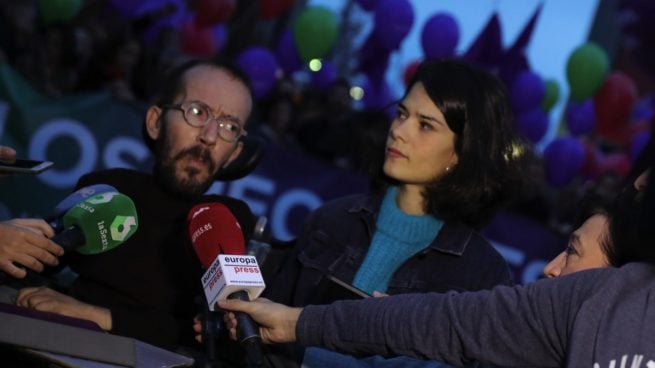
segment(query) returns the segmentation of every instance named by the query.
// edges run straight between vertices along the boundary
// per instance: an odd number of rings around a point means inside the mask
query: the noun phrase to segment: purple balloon
[[[287,29],[278,40],[275,53],[277,60],[285,75],[290,75],[301,68],[303,64],[298,53],[293,33],[291,30]]]
[[[365,10],[368,11],[374,10],[378,4],[379,0],[356,0],[356,1],[359,5],[361,7]]]
[[[218,53],[225,45],[227,41],[228,37],[228,28],[225,23],[220,23],[212,27],[212,32],[214,37],[214,41],[215,53]]]
[[[277,78],[276,74],[278,67],[275,57],[268,49],[256,46],[248,48],[240,53],[236,59],[236,63],[241,69],[250,79],[252,85],[253,93],[256,99],[260,99],[266,96],[275,85]]]
[[[578,136],[589,133],[594,129],[596,122],[595,111],[592,98],[582,102],[577,102],[571,101],[568,105],[565,113],[568,130],[572,136]]]
[[[172,11],[166,15],[162,16],[147,28],[143,32],[142,37],[147,44],[154,44],[162,30],[169,28],[177,30],[184,21],[189,21],[191,15],[188,11],[186,4],[183,0],[149,0],[140,3],[133,13],[134,18],[144,17],[162,10],[160,9],[167,7]]]
[[[560,187],[570,183],[573,178],[579,173],[584,163],[584,158],[585,154],[583,144],[577,139],[573,137],[562,137],[554,140],[547,146],[544,152],[544,157],[546,169],[546,178],[549,184],[556,187]]]
[[[539,107],[545,95],[546,88],[543,79],[538,75],[531,71],[527,70],[520,73],[513,82],[510,89],[510,94],[513,110],[518,114]]]
[[[421,35],[421,43],[425,58],[438,58],[449,57],[454,55],[456,47],[459,41],[460,36],[458,23],[450,14],[444,13],[437,13],[427,20],[423,28]]]
[[[518,130],[524,137],[528,138],[531,142],[536,143],[540,141],[544,136],[548,129],[549,123],[548,115],[539,107],[537,107],[516,116],[516,125]]]
[[[110,6],[114,8],[121,16],[128,18],[132,18],[136,9],[141,5],[139,2],[132,0],[108,0]]]
[[[379,83],[374,83],[368,80],[366,80],[363,85],[364,94],[362,102],[365,108],[370,109],[378,109],[390,107],[394,101],[394,99],[390,88],[386,81],[382,81]]]
[[[633,162],[636,160],[646,146],[651,136],[650,132],[645,131],[637,134],[632,138],[629,149],[630,157]]]
[[[380,0],[375,10],[374,25],[373,32],[382,46],[389,50],[398,49],[401,43],[411,29],[414,19],[414,13],[411,4],[406,0]]]
[[[322,68],[317,72],[313,72],[311,76],[312,84],[314,86],[321,90],[325,90],[331,86],[334,83],[338,76],[337,69],[331,62],[323,60],[322,64]]]

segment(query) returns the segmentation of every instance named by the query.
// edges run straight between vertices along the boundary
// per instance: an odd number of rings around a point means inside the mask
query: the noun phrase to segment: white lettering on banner
[[[277,239],[286,240],[294,238],[295,234],[288,229],[286,220],[291,210],[292,209],[297,206],[304,206],[311,212],[320,206],[322,202],[321,198],[316,194],[306,189],[300,188],[296,188],[287,191],[280,195],[271,213],[271,227],[272,233]]]
[[[30,158],[42,160],[47,160],[47,150],[50,143],[57,138],[62,137],[70,137],[78,143],[81,152],[78,157],[78,163],[71,168],[63,170],[51,169],[44,172],[36,177],[46,184],[58,188],[70,188],[75,184],[80,176],[93,170],[96,165],[98,146],[94,136],[84,125],[77,121],[69,119],[56,119],[47,122],[40,127],[34,134],[30,142],[28,154]]]
[[[226,190],[224,183],[216,182],[207,192],[207,194],[222,194],[227,191],[226,195],[246,201],[255,215],[260,216],[264,216],[268,213],[269,209],[268,205],[271,201],[271,197],[275,194],[276,184],[274,180],[254,174],[251,174],[246,177],[230,183]],[[306,207],[310,212],[319,207],[323,202],[319,195],[308,189],[302,188],[294,188],[281,193],[272,205],[271,214],[271,232],[274,237],[281,240],[288,240],[297,236],[287,227],[287,222],[290,211],[297,206]],[[268,201],[255,199],[253,196],[247,196],[247,193],[262,193]]]
[[[239,198],[247,202],[253,213],[258,216],[262,216],[266,214],[267,210],[267,200],[260,200],[247,195],[251,192],[264,194],[266,199],[270,198],[274,195],[276,188],[275,182],[271,179],[253,174],[252,174],[232,183],[229,188],[227,195],[235,198]]]
[[[130,157],[134,158],[136,162],[143,164],[147,161],[151,154],[149,150],[142,141],[131,137],[122,136],[111,139],[105,146],[103,157],[103,163],[105,167],[112,168],[121,168],[138,169],[138,167],[123,159]]]
[[[542,276],[544,267],[547,263],[547,261],[542,259],[534,259],[525,265],[526,259],[525,252],[509,245],[494,241],[490,241],[495,248],[511,266],[519,267],[523,266],[520,283],[525,284],[536,281],[538,279]]]

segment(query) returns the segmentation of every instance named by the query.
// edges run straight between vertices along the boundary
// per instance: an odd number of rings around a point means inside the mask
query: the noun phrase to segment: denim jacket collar
[[[454,255],[459,256],[463,254],[471,238],[473,230],[469,227],[460,223],[447,221],[442,228],[437,237],[423,252],[431,250]],[[368,196],[360,196],[356,198],[348,209],[348,213],[360,213],[362,219],[365,223],[371,237],[375,231],[376,215],[380,208],[382,197],[379,195],[370,195]]]

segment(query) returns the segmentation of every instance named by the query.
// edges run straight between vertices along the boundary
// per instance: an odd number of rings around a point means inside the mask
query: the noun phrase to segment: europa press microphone
[[[110,250],[120,245],[136,232],[138,225],[138,219],[136,209],[132,200],[127,196],[117,192],[107,192],[92,196],[78,203],[67,211],[63,217],[64,230],[50,239],[64,248],[65,252],[76,251],[83,254],[96,254]],[[18,288],[47,284],[47,279],[37,274],[28,271],[27,278],[8,283],[11,286]]]
[[[88,186],[79,189],[69,195],[57,204],[53,214],[48,218],[46,220],[53,229],[55,233],[59,233],[64,229],[63,220],[63,215],[70,209],[77,204],[90,197],[99,194],[109,192],[118,192],[118,190],[111,185],[103,184],[96,184]]]
[[[202,278],[202,282],[209,309],[214,312],[217,300],[230,299],[251,300],[257,298],[265,288],[264,282],[255,256],[245,255],[245,240],[240,226],[236,218],[226,206],[220,203],[213,202],[195,205],[190,211],[187,219],[189,226],[189,235],[196,254],[206,271]],[[247,358],[252,365],[262,365],[262,353],[261,340],[256,323],[246,313],[236,313],[237,323],[237,336],[245,350]]]

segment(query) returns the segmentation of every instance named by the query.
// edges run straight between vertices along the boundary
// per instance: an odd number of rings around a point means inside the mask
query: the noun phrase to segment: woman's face
[[[544,268],[544,274],[548,277],[555,277],[562,276],[587,269],[609,267],[608,261],[602,248],[602,240],[608,231],[608,227],[607,216],[600,214],[596,214],[587,219],[570,237],[566,250],[549,262]]]
[[[405,184],[424,186],[456,165],[458,158],[454,148],[455,134],[448,126],[442,113],[428,96],[422,83],[418,82],[412,86],[409,92],[399,105],[397,113],[390,128],[387,139],[385,160],[383,168],[386,175]]]

